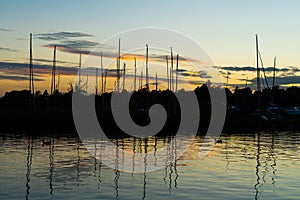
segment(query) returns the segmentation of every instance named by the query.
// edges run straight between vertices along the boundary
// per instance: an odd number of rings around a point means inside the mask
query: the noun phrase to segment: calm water
[[[300,193],[299,156],[299,133],[262,133],[258,134],[238,136],[234,135],[221,137],[223,142],[216,144],[210,154],[202,159],[198,158],[199,146],[205,146],[200,138],[196,138],[190,148],[180,159],[168,166],[156,171],[136,174],[114,170],[94,158],[82,145],[76,138],[52,138],[52,145],[42,145],[42,140],[49,140],[49,138],[0,135],[0,199],[182,199],[290,199],[299,199]],[[156,139],[157,145],[168,144],[168,139]],[[129,147],[133,145],[129,140],[122,140],[122,145]],[[138,143],[133,148],[144,148],[146,144]],[[173,153],[176,146],[170,145],[168,149]]]

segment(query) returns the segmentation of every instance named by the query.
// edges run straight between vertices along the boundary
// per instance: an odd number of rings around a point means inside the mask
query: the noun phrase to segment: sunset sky
[[[29,33],[33,32],[34,63],[37,67],[36,86],[38,90],[50,89],[50,72],[52,63],[53,51],[51,45],[55,44],[59,45],[57,56],[58,64],[61,68],[61,90],[66,90],[68,82],[73,82],[79,57],[78,52],[72,50],[89,50],[111,36],[127,30],[144,27],[158,27],[175,30],[191,38],[203,48],[209,56],[224,78],[226,73],[229,72],[229,83],[233,86],[243,86],[247,77],[250,85],[255,84],[253,79],[255,75],[255,33],[259,34],[260,48],[267,76],[271,76],[271,68],[273,64],[273,57],[277,55],[278,76],[277,83],[284,86],[296,85],[300,83],[300,41],[299,14],[300,2],[296,0],[279,1],[275,0],[260,1],[256,0],[250,1],[227,0],[187,1],[103,1],[99,0],[75,2],[70,0],[62,1],[57,0],[47,1],[18,1],[2,0],[0,6],[0,97],[5,91],[28,88],[27,75],[28,71],[29,45]]]

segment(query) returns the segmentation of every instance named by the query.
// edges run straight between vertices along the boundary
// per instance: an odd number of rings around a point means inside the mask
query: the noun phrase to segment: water
[[[299,168],[299,141],[300,133],[282,133],[264,133],[248,135],[225,135],[221,137],[222,143],[215,145],[209,155],[201,159],[198,156],[199,146],[203,145],[202,138],[196,138],[190,148],[180,159],[168,166],[156,171],[136,174],[114,170],[95,159],[82,145],[76,138],[61,137],[52,139],[52,145],[42,145],[42,140],[49,140],[49,138],[0,135],[0,199],[182,199],[290,199],[299,199],[300,193],[299,189],[300,176],[298,176]],[[166,138],[157,139],[157,144],[167,144]],[[123,145],[132,146],[132,142],[122,139]],[[146,146],[141,143],[136,147],[142,149]]]

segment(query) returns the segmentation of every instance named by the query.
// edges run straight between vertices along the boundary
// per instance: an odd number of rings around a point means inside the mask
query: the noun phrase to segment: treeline
[[[293,86],[286,89],[281,89],[277,86],[275,86],[274,89],[265,89],[260,92],[254,92],[249,88],[237,88],[232,92],[226,88],[227,100],[229,106],[236,106],[242,111],[253,111],[256,109],[265,109],[271,106],[288,107],[300,106],[300,88]],[[258,107],[259,105],[260,103],[260,107]]]
[[[16,91],[6,92],[4,96],[0,99],[0,131],[13,132],[19,131],[28,133],[35,132],[67,132],[76,133],[72,112],[72,100],[73,90],[63,93],[56,91],[51,96],[46,89],[43,93],[38,91],[33,96],[27,89],[22,91]],[[300,106],[300,88],[296,87],[292,87],[285,89],[281,89],[275,86],[274,90],[270,89],[265,89],[260,92],[254,92],[249,88],[236,88],[232,93],[229,89],[225,89],[228,110],[224,130],[233,130],[237,129],[241,130],[256,129],[257,121],[253,116],[254,111],[258,109],[265,109],[270,106],[275,105],[285,107]],[[181,120],[180,105],[173,92],[168,90],[160,91],[149,91],[145,88],[132,93],[129,105],[130,114],[134,122],[142,126],[147,125],[150,121],[148,113],[150,107],[155,104],[159,104],[163,106],[167,113],[167,122],[159,134],[164,135],[174,135],[177,131]],[[81,95],[85,98],[95,98],[95,109],[101,126],[108,135],[112,137],[126,136],[126,134],[120,130],[113,118],[111,110],[111,102],[112,92],[96,96],[90,95],[91,96]],[[224,90],[219,88],[209,88],[205,84],[192,91],[185,91],[181,90],[177,93],[186,93],[193,92],[197,95],[200,112],[200,120],[198,130],[198,134],[206,134],[211,116],[211,100],[209,92],[211,89],[215,92],[224,92]],[[239,112],[230,110],[233,107],[237,107]],[[123,90],[120,95],[129,93]]]

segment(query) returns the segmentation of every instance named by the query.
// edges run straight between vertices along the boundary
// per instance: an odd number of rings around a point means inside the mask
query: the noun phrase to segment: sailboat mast
[[[103,87],[104,83],[104,78],[103,80],[104,75],[103,64],[103,55],[101,51],[101,64],[100,62],[101,68],[101,93],[103,93],[104,89]]]
[[[118,82],[120,78],[120,59],[121,61],[120,52],[120,37],[119,39],[118,48],[117,63],[117,92],[119,92],[119,86]]]
[[[32,52],[32,33],[30,33],[30,67],[29,82],[30,82],[29,85],[30,94],[34,94],[34,86],[33,71],[33,66],[32,61],[33,57]]]
[[[98,93],[98,68],[96,68],[96,75],[95,88],[95,94],[97,97]]]
[[[175,90],[177,93],[178,89],[178,70],[179,60],[179,56],[177,53],[176,60],[176,90]]]
[[[78,74],[79,79],[78,77],[79,80],[78,81],[78,89],[81,90],[81,55],[80,53],[79,60]]]
[[[257,91],[261,91],[260,84],[260,76],[259,61],[259,55],[258,40],[258,36],[256,33],[256,59],[257,63],[256,61],[257,71]]]
[[[275,84],[275,80],[276,66],[276,62],[277,60],[276,59],[278,58],[274,57],[274,63],[273,72],[273,76],[272,89],[274,90]]]
[[[146,89],[149,90],[149,79],[148,64],[148,46],[146,43]]]
[[[53,95],[54,91],[55,93],[56,87],[56,46],[54,46],[53,61],[52,73],[51,88],[51,95]]]
[[[171,63],[170,78],[170,90],[172,91],[174,89],[173,82],[173,51],[171,46]]]
[[[125,79],[126,75],[125,77],[126,73],[126,63],[124,63],[123,68],[123,92],[125,89]]]
[[[156,75],[156,91],[158,91],[158,81],[157,72]]]
[[[137,71],[136,66],[136,57],[134,57],[134,91],[136,91],[136,69]]]
[[[276,67],[276,60],[277,62],[276,57],[274,57],[274,61],[273,74],[272,90],[272,103],[274,106],[274,101],[275,89],[274,91],[275,87],[275,81]]]
[[[167,89],[169,89],[170,82],[169,77],[169,72],[168,61],[168,57],[166,54],[166,64],[167,76],[167,80],[168,86],[167,84]]]

